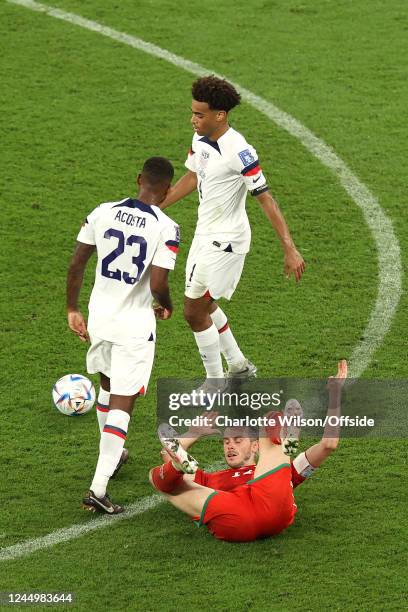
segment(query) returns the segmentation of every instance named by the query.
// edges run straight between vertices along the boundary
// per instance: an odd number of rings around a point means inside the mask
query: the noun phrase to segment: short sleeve
[[[87,244],[91,245],[95,245],[95,222],[99,215],[100,208],[99,206],[91,212],[87,217],[83,223],[77,237],[77,241]]]
[[[189,150],[186,161],[185,162],[185,167],[191,171],[196,172],[196,160],[195,162],[196,157],[195,152],[192,147]]]
[[[159,244],[153,257],[152,264],[156,266],[171,270],[173,270],[175,266],[177,254],[179,249],[180,239],[180,233],[179,226],[175,224],[168,224],[163,229],[160,236]]]
[[[240,147],[236,148],[232,154],[230,161],[232,167],[235,171],[240,173],[248,191],[256,195],[268,190],[266,179],[262,171],[256,150],[250,145],[244,142],[241,146],[246,147],[241,149]]]

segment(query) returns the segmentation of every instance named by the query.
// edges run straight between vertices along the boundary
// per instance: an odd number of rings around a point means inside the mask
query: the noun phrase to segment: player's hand
[[[201,416],[202,420],[207,424],[200,426],[191,426],[188,431],[184,435],[185,438],[194,437],[198,438],[200,437],[213,435],[221,432],[214,427],[216,419],[219,413],[215,411],[211,411],[209,412],[204,412]]]
[[[79,337],[81,341],[85,342],[89,341],[89,337],[85,320],[81,312],[79,311],[69,311],[67,316],[69,328]]]
[[[347,360],[343,359],[338,362],[338,368],[336,376],[330,376],[328,380],[327,387],[329,391],[341,390],[344,384],[347,377],[348,369]]]
[[[170,318],[172,315],[172,311],[163,307],[159,305],[155,305],[153,308],[156,319],[162,320],[166,320]]]
[[[284,273],[288,279],[293,272],[297,283],[301,278],[305,270],[305,263],[301,255],[294,246],[289,250],[285,251],[284,264]]]

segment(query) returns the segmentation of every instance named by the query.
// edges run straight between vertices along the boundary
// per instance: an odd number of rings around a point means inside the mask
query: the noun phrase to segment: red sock
[[[177,470],[171,461],[168,462],[154,468],[153,469],[151,474],[153,483],[156,489],[160,491],[165,493],[169,493],[173,491],[181,482],[183,478],[184,473]]]
[[[264,416],[268,418],[275,421],[275,425],[265,425],[265,431],[268,437],[273,444],[280,445],[281,443],[281,432],[282,426],[278,418],[283,418],[283,413],[278,411],[271,411]]]

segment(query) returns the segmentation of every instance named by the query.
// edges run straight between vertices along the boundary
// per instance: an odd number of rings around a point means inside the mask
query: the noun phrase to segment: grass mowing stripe
[[[127,508],[125,513],[113,516],[103,516],[92,520],[84,524],[77,524],[70,527],[60,529],[38,538],[27,540],[12,546],[0,549],[0,562],[5,561],[10,561],[56,545],[76,539],[88,533],[107,527],[111,527],[119,521],[127,520],[143,513],[157,506],[165,500],[159,494],[154,494],[140,499],[129,506]]]
[[[297,120],[261,97],[242,87],[236,83],[232,83],[240,92],[243,99],[301,142],[305,148],[336,176],[344,189],[361,210],[374,239],[378,255],[378,269],[379,283],[376,301],[367,325],[362,335],[363,340],[356,346],[349,360],[349,374],[351,378],[358,378],[368,366],[376,350],[381,344],[390,327],[402,293],[402,267],[398,240],[394,232],[392,223],[382,209],[378,201],[331,148]],[[164,60],[197,76],[207,75],[212,71],[158,46],[128,34],[113,29],[77,15],[31,0],[6,0],[10,2],[40,12],[98,33]]]

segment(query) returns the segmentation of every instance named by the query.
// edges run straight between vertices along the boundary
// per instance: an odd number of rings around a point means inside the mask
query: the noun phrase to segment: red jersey
[[[196,471],[194,481],[199,484],[220,491],[230,491],[234,489],[238,486],[246,484],[248,481],[253,479],[256,465],[244,466],[237,468],[231,468],[211,473],[209,473],[199,469]],[[305,480],[305,477],[299,474],[291,461],[291,478],[293,489]]]

